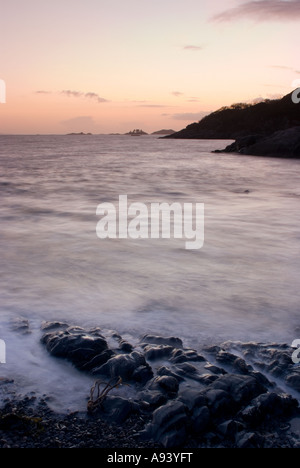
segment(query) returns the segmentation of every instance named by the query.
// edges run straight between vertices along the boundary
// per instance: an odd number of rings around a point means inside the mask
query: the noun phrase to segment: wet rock
[[[300,373],[292,373],[292,374],[287,376],[285,380],[288,385],[292,388],[300,393]]]
[[[180,338],[172,337],[163,337],[151,335],[146,335],[142,338],[141,343],[157,345],[163,345],[170,346],[174,348],[182,348],[183,346],[182,340]]]
[[[140,394],[141,402],[146,402],[149,406],[148,410],[152,411],[164,405],[168,402],[168,398],[165,393],[151,391],[149,392],[144,392]]]
[[[231,414],[233,409],[232,405],[233,401],[230,395],[226,392],[222,390],[218,389],[211,389],[206,391],[205,396],[206,396],[207,404],[211,412],[214,417],[223,416]]]
[[[205,364],[205,369],[209,371],[213,374],[220,375],[224,375],[228,373],[223,369],[217,366],[213,365],[209,363],[206,366]]]
[[[263,438],[258,435],[257,434],[252,432],[253,433],[242,432],[237,438],[236,444],[237,448],[243,449],[256,448],[263,448],[264,442]]]
[[[78,327],[73,327],[62,331],[56,331],[52,333],[47,333],[42,337],[41,341],[46,347],[49,353],[53,356],[67,359],[71,361],[76,367],[80,369],[91,360],[108,349],[106,340],[96,332],[88,332]]]
[[[204,433],[207,429],[210,423],[210,412],[207,406],[202,406],[204,407],[195,408],[195,409],[192,414],[191,421],[191,426],[190,428],[193,434],[198,435]]]
[[[152,389],[161,389],[173,396],[176,396],[178,392],[179,388],[179,384],[177,379],[171,376],[159,376],[154,379],[149,388]]]
[[[200,391],[195,389],[188,388],[181,391],[178,400],[184,404],[188,409],[191,413],[196,408],[200,408],[206,406],[207,404],[207,400],[203,393],[203,392]]]
[[[234,370],[243,375],[247,375],[253,370],[252,366],[248,365],[242,358],[238,358],[233,362],[233,366]]]
[[[20,333],[24,335],[29,334],[31,333],[29,321],[26,319],[22,317],[18,317],[11,320],[11,329],[12,331]]]
[[[64,330],[70,327],[69,326],[69,325],[65,323],[61,322],[53,322],[45,321],[47,322],[43,322],[41,326],[41,330],[45,332],[48,331],[48,332],[56,330]]]
[[[130,381],[131,380],[142,383],[145,383],[153,377],[153,372],[151,368],[141,353],[135,351],[130,354],[126,355],[118,355],[112,358],[107,362],[103,365],[98,368],[94,369],[93,374],[96,375],[105,375],[111,378],[120,377],[126,381]]]
[[[195,350],[187,349],[174,349],[172,353],[170,360],[173,364],[178,364],[188,362],[204,362],[206,361],[204,357],[198,354]]]
[[[187,432],[186,427],[188,423],[188,419],[185,406],[180,401],[171,402],[166,405],[159,408],[154,412],[152,423],[146,427],[146,435],[156,442],[159,442],[165,448],[169,448],[183,445],[186,439]]]
[[[118,424],[123,424],[131,415],[139,413],[139,405],[132,401],[119,397],[112,396],[108,396],[104,401],[101,406],[101,412],[103,416],[111,422]]]
[[[229,439],[234,440],[238,432],[242,431],[241,430],[242,425],[237,422],[233,420],[228,420],[218,426],[218,432],[224,436],[224,437]]]
[[[130,353],[132,352],[134,348],[133,347],[130,343],[125,340],[121,340],[119,343],[119,347],[120,351],[124,352],[125,353]]]
[[[171,354],[174,349],[173,347],[164,345],[160,345],[154,346],[149,345],[144,348],[144,353],[147,360],[152,361],[169,358]]]
[[[198,378],[194,380],[196,380],[203,385],[207,386],[212,384],[213,383],[218,380],[218,376],[217,375],[207,374],[203,374]]]
[[[273,392],[261,395],[252,401],[250,405],[242,411],[240,416],[244,421],[252,426],[256,426],[264,422],[266,418],[283,417],[287,417],[292,415],[298,407],[298,401],[294,399],[290,396],[285,394],[279,395]]]
[[[228,393],[232,399],[237,405],[237,407],[248,404],[251,400],[261,394],[266,392],[267,390],[264,386],[259,383],[256,379],[250,376],[246,376],[231,374],[229,374],[221,377],[212,384],[212,389],[219,389],[224,391]]]
[[[222,350],[218,352],[215,357],[217,362],[218,362],[224,365],[233,366],[233,365],[237,359],[237,356],[233,354],[223,350]]]
[[[173,372],[168,368],[164,366],[161,366],[157,371],[157,375],[160,376],[170,376],[176,378],[177,381],[180,382],[184,381],[184,378],[178,374]]]
[[[100,367],[104,364],[110,359],[114,356],[114,352],[112,350],[108,349],[106,350],[105,350],[100,354],[94,357],[89,361],[88,362],[83,364],[81,368],[81,370],[89,372],[91,372],[96,369]]]

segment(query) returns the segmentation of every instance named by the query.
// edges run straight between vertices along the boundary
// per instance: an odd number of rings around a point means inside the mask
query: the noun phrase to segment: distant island
[[[147,133],[140,129],[134,129],[134,130],[127,133],[124,135],[135,136],[143,136],[148,135]]]
[[[170,130],[163,129],[152,133],[152,135],[174,135],[172,134],[177,133],[173,130],[169,129]]]
[[[68,136],[90,136],[93,134],[91,133],[87,133],[82,132],[78,133],[70,133],[66,135]]]
[[[217,153],[224,152],[236,152],[243,154],[262,156],[293,157],[297,158],[300,157],[300,104],[295,104],[292,99],[292,92],[281,99],[273,100],[266,100],[254,105],[242,103],[236,104],[229,107],[224,107],[213,113],[205,117],[197,123],[193,123],[182,130],[171,135],[166,136],[163,138],[192,139],[232,139],[237,141],[222,151],[216,151]]]

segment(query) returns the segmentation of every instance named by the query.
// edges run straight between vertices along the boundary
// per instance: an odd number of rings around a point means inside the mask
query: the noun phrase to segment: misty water
[[[67,363],[49,357],[40,343],[42,320],[58,320],[82,326],[99,326],[106,330],[116,330],[135,344],[146,333],[181,337],[186,345],[197,349],[204,344],[232,340],[292,343],[300,334],[299,300],[300,296],[300,161],[213,154],[210,150],[224,148],[229,141],[166,140],[151,136],[135,138],[124,136],[0,136],[0,338],[7,342],[7,363],[0,366],[0,376],[14,378],[19,389],[51,394],[54,406],[72,409],[84,403],[92,379],[79,373]],[[119,195],[128,195],[129,202],[205,203],[205,243],[201,250],[187,251],[183,239],[139,240],[99,240],[96,235],[96,207],[103,202],[118,203]],[[29,320],[32,333],[25,336],[11,330],[11,319],[21,316]]]

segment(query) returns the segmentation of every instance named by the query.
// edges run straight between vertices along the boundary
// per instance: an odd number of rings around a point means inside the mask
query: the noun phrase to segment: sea
[[[243,341],[291,343],[300,336],[300,160],[295,160],[211,153],[216,149],[224,148],[231,141],[161,139],[156,136],[131,137],[114,135],[1,136],[0,140],[0,339],[6,342],[6,364],[0,364],[0,377],[14,379],[18,393],[35,392],[48,395],[54,409],[70,411],[84,406],[92,378],[78,372],[68,363],[50,357],[40,342],[42,321],[58,321],[89,328],[97,326],[105,330],[115,330],[135,345],[146,333],[180,337],[186,346],[198,349],[209,343],[217,344],[227,340]],[[99,239],[96,234],[98,205],[104,203],[118,204],[120,195],[127,195],[129,203],[204,203],[204,246],[197,250],[187,250],[183,239]],[[13,321],[18,317],[29,321],[30,333],[22,334],[13,329]]]

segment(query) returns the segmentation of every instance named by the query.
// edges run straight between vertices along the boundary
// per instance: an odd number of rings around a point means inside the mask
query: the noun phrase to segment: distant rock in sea
[[[167,130],[168,129],[161,129],[163,130],[156,131],[151,134],[154,135],[171,135],[177,132],[175,132],[175,131],[171,129]]]
[[[148,135],[147,133],[140,129],[134,129],[134,130],[127,133],[124,135],[135,136],[143,136]]]
[[[82,132],[78,133],[70,133],[66,135],[68,136],[90,136],[93,134],[91,133],[87,133]]]

